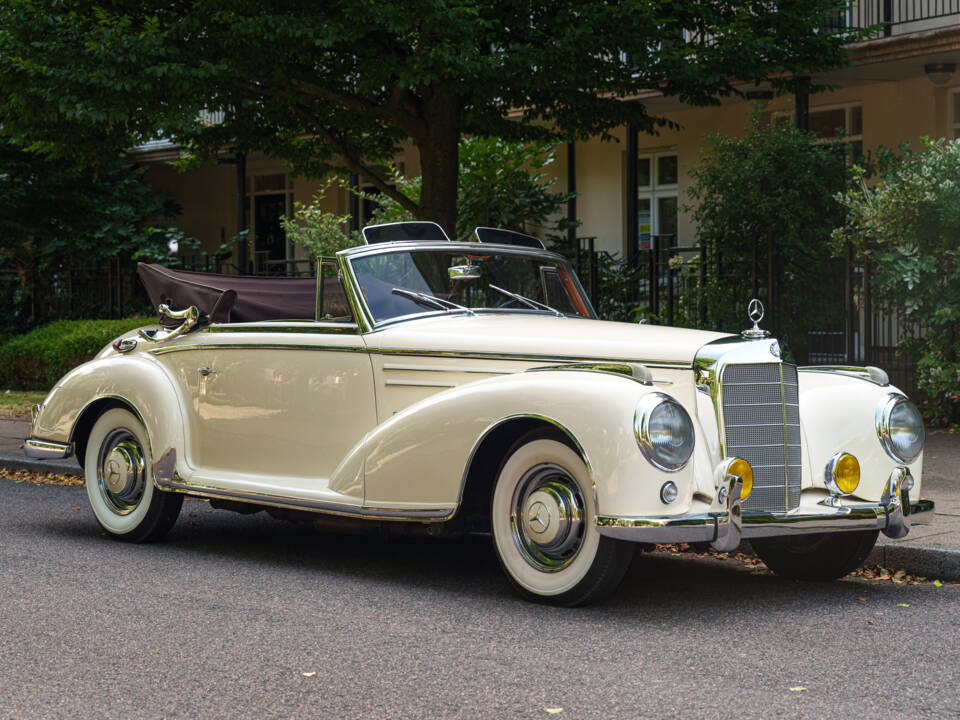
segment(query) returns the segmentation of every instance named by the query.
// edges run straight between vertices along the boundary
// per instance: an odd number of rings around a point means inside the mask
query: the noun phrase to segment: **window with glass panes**
[[[810,109],[808,117],[808,130],[823,139],[842,137],[849,144],[850,158],[854,162],[862,158],[863,111],[861,105],[844,105]],[[794,112],[789,112],[763,113],[763,118],[768,122],[782,123],[787,122],[794,122]]]
[[[637,202],[639,249],[646,250],[650,248],[650,235],[670,235],[669,244],[676,245],[678,202],[678,159],[675,151],[669,151],[638,156],[637,178],[638,192]]]

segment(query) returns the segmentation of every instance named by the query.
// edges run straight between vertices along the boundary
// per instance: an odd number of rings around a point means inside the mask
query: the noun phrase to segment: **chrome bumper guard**
[[[66,444],[32,438],[28,438],[24,444],[24,455],[29,458],[38,459],[60,459],[69,457],[73,453],[74,448],[72,443]]]
[[[926,525],[932,517],[934,502],[927,500],[910,501],[908,495],[914,481],[906,467],[901,467],[894,470],[887,482],[879,504],[854,503],[842,505],[834,498],[817,506],[817,512],[794,511],[786,513],[742,512],[742,483],[739,477],[728,476],[726,511],[681,516],[647,517],[596,516],[596,524],[600,535],[636,542],[654,543],[709,542],[721,553],[735,549],[743,538],[767,537],[800,534],[878,529],[891,538],[902,538],[908,534],[911,524]]]

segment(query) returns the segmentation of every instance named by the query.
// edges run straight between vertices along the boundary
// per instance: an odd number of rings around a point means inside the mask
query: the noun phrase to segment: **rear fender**
[[[163,367],[149,356],[115,356],[91,361],[75,368],[61,379],[47,397],[34,423],[33,437],[64,443],[74,443],[78,453],[82,452],[85,437],[96,418],[106,407],[119,405],[127,407],[139,417],[148,434],[150,457],[154,463],[169,448],[184,447],[185,436],[181,405],[185,400],[178,397],[176,386]]]

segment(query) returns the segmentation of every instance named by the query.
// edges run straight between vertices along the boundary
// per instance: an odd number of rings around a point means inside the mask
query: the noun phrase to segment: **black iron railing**
[[[845,10],[839,12],[828,28],[832,30],[862,30],[872,28],[876,29],[875,37],[885,37],[930,29],[960,22],[960,0],[861,0],[849,4]]]

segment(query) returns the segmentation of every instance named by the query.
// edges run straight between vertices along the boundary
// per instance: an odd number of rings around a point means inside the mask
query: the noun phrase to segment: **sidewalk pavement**
[[[935,432],[928,435],[924,459],[922,486],[923,497],[933,500],[936,506],[935,517],[929,525],[913,527],[907,537],[901,540],[892,540],[881,534],[877,545],[864,564],[904,570],[912,574],[947,580],[960,580],[960,435]],[[27,419],[0,417],[0,468],[81,475],[82,472],[75,458],[39,461],[27,458],[23,455],[22,442],[29,434],[30,424]]]

